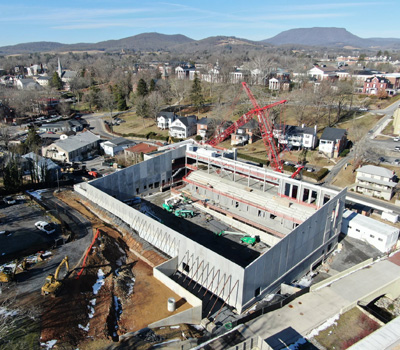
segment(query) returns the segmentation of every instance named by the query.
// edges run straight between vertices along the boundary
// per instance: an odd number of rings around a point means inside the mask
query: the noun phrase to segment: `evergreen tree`
[[[148,90],[147,83],[141,78],[138,83],[137,86],[137,95],[143,97],[144,97],[148,94]]]
[[[151,79],[150,83],[149,92],[152,92],[156,90],[156,83],[154,79]]]
[[[57,89],[57,90],[61,90],[63,88],[63,84],[62,81],[57,72],[54,72],[50,81],[49,82],[51,87]]]
[[[22,173],[20,170],[19,164],[17,159],[13,156],[4,168],[3,171],[3,178],[4,188],[8,191],[15,191],[19,190],[22,185]]]
[[[205,101],[204,98],[202,91],[202,88],[200,80],[197,75],[197,73],[195,73],[195,77],[194,78],[192,87],[190,95],[191,103],[198,108],[203,105]]]
[[[128,109],[126,102],[126,97],[123,93],[121,87],[117,85],[115,85],[113,89],[114,96],[117,106],[117,110],[122,111],[124,111]]]
[[[28,152],[36,152],[41,147],[42,143],[41,137],[38,135],[35,128],[30,128],[25,142],[26,147]]]

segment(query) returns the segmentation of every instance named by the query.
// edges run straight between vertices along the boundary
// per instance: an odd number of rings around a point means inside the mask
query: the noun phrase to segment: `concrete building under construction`
[[[133,235],[139,235],[171,259],[154,270],[160,279],[177,289],[204,291],[197,299],[214,296],[216,301],[209,305],[209,314],[226,304],[235,309],[240,313],[267,294],[280,290],[282,283],[292,283],[324,259],[334,250],[338,242],[346,193],[346,189],[339,193],[316,185],[296,180],[285,174],[235,160],[235,153],[226,152],[187,141],[171,145],[147,157],[145,161],[102,178],[76,185],[76,191],[122,220],[131,227]],[[129,206],[129,200],[137,196],[141,198],[142,206],[140,210]],[[251,244],[242,237],[257,238]],[[171,212],[164,210],[161,204],[168,204]],[[191,215],[180,215],[184,210]]]

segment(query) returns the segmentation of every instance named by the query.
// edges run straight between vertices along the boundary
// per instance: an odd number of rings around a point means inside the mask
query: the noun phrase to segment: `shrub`
[[[237,157],[242,159],[257,163],[267,165],[269,165],[269,160],[265,159],[258,158],[245,154],[238,152],[237,155]]]
[[[344,157],[347,156],[350,151],[350,149],[344,149],[339,155],[340,157]]]
[[[201,141],[202,140],[202,136],[198,135],[196,135],[195,138],[196,141]]]

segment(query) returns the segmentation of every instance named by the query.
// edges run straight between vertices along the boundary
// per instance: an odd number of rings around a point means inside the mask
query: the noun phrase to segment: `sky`
[[[286,30],[297,28],[324,27],[335,27],[344,28],[353,34],[363,38],[379,37],[388,38],[400,38],[400,27],[398,23],[398,15],[400,11],[400,0],[366,1],[355,2],[340,0],[333,1],[317,0],[278,0],[274,1],[266,0],[213,0],[187,1],[87,0],[52,1],[46,0],[20,0],[8,1],[2,0],[0,6],[0,46],[39,41],[51,41],[69,44],[82,42],[91,43],[113,39],[119,39],[147,32],[156,32],[166,34],[182,34],[196,40],[218,35],[233,36],[257,41],[270,38]]]

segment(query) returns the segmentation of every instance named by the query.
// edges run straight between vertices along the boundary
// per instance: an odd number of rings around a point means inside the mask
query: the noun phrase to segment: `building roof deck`
[[[311,216],[316,210],[315,208],[297,203],[286,198],[278,197],[277,188],[270,186],[268,191],[264,192],[256,187],[249,187],[237,181],[233,182],[231,179],[224,178],[202,171],[193,171],[188,177],[189,180],[210,188],[232,198],[234,198],[239,201],[244,202],[286,219],[291,220],[297,223],[301,223]]]

